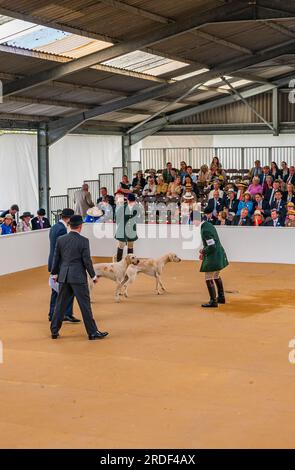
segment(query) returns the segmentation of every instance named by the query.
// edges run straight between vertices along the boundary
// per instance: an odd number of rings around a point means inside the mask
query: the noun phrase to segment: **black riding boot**
[[[128,254],[133,254],[134,252],[133,247],[128,247]]]
[[[226,303],[225,298],[224,292],[223,283],[221,278],[217,278],[219,279],[215,279],[215,283],[217,287],[218,292],[218,296],[217,301],[219,304],[224,304]]]
[[[206,280],[207,287],[209,292],[210,298],[209,302],[205,304],[202,304],[202,307],[207,308],[214,308],[218,307],[218,304],[216,298],[216,292],[214,282],[213,280]]]
[[[123,256],[123,252],[124,250],[120,248],[118,248],[117,251],[117,255],[116,259],[117,257],[117,262],[120,262],[121,261]]]

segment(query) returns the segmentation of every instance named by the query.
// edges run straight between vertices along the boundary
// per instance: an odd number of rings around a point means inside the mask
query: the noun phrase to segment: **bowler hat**
[[[41,208],[37,211],[37,214],[40,216],[45,216],[46,214],[46,213],[45,209]]]
[[[73,215],[70,219],[70,226],[74,228],[78,227],[83,224],[83,220],[82,216],[78,215]]]
[[[133,203],[136,199],[136,198],[135,194],[131,193],[129,193],[127,197],[128,201],[133,201]]]
[[[65,208],[62,210],[61,217],[69,218],[73,216],[74,214],[74,210],[73,210],[69,208]]]
[[[207,206],[204,210],[204,214],[208,214],[212,213],[212,209],[211,209]]]

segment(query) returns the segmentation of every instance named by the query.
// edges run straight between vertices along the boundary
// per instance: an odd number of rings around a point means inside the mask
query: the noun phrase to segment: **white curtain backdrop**
[[[118,166],[122,166],[122,142],[120,136],[100,136],[78,135],[71,135],[65,137],[50,147],[49,158],[51,196],[65,194],[68,187],[79,187],[83,182],[83,180],[98,178],[98,173],[107,173],[112,172],[112,168]]]
[[[24,134],[4,134],[0,136],[0,172],[1,176],[0,191],[0,210],[9,208],[13,204],[18,204],[21,211],[32,211],[34,214],[38,208],[38,191],[37,158],[37,139],[36,135]]]

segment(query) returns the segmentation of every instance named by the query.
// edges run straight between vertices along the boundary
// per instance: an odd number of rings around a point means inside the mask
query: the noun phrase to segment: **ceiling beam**
[[[290,30],[286,27],[279,24],[273,21],[263,21],[262,23],[276,31],[277,31],[283,34],[292,38],[295,38],[295,32],[291,30]]]
[[[145,47],[149,47],[165,40],[176,37],[210,22],[217,22],[225,19],[244,9],[245,5],[240,1],[236,1],[202,14],[197,13],[186,18],[179,22],[166,25],[152,32],[148,35],[145,33],[132,40],[117,44],[74,60],[64,64],[61,64],[49,69],[30,76],[4,85],[3,90],[3,95],[7,96],[52,80],[56,80],[61,77],[92,66],[97,64]]]
[[[161,85],[147,91],[135,94],[127,98],[115,101],[109,104],[103,105],[88,111],[82,114],[78,114],[72,117],[59,119],[51,125],[51,137],[53,140],[58,138],[68,131],[78,126],[89,119],[113,111],[123,109],[132,105],[148,100],[171,94],[181,95],[193,86],[199,83],[203,84],[207,81],[214,78],[220,77],[220,75],[229,75],[240,70],[265,61],[270,60],[283,54],[294,52],[295,42],[294,40],[257,52],[254,56],[239,57],[215,66],[209,71],[201,74],[196,77],[187,78],[187,79],[167,85]]]
[[[1,113],[0,111],[0,120],[4,120],[21,121],[41,122],[45,121],[46,123],[50,119],[46,116],[31,115],[27,114],[9,113]]]
[[[153,13],[145,9],[137,7],[133,5],[130,5],[122,1],[116,0],[100,0],[100,2],[113,8],[128,12],[129,13],[149,19],[159,23],[168,24],[173,21],[168,18],[158,14]]]
[[[208,33],[202,30],[195,30],[191,32],[195,35],[195,36],[200,37],[209,41],[212,42],[219,44],[237,51],[242,52],[246,54],[252,55],[253,51],[245,47],[244,47],[232,42]]]

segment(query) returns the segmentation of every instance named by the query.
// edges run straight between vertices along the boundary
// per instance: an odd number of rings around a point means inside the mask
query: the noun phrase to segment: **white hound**
[[[97,277],[103,277],[107,278],[116,282],[117,286],[115,293],[115,299],[118,303],[120,301],[121,285],[125,275],[126,271],[129,266],[135,266],[139,263],[139,259],[133,254],[129,254],[119,262],[105,263],[100,263],[94,264],[94,269]],[[90,291],[93,283],[90,280]]]
[[[170,262],[179,262],[182,260],[174,253],[169,253],[157,259],[150,259],[142,260],[136,265],[128,265],[125,275],[121,284],[121,290],[123,294],[127,297],[127,290],[129,284],[133,283],[138,273],[143,273],[152,277],[156,278],[156,293],[159,295],[165,292],[166,290],[161,279],[161,276],[165,265]]]

